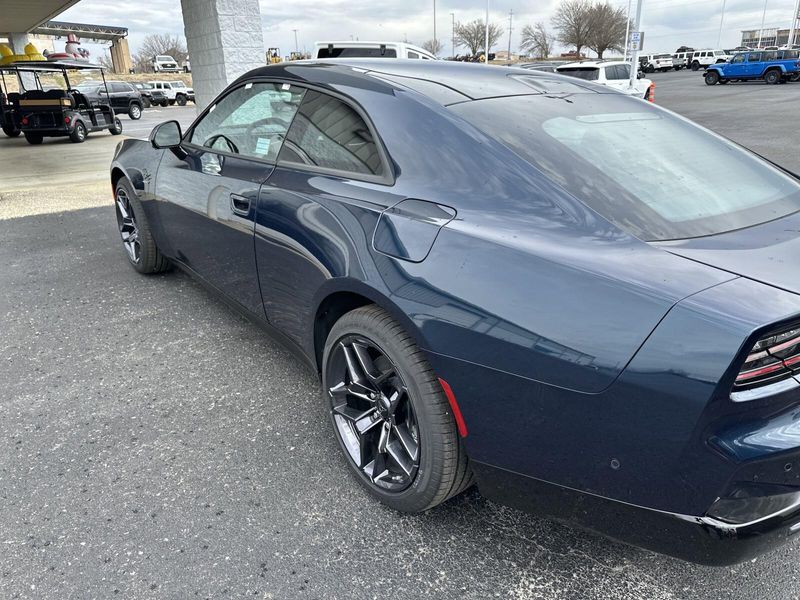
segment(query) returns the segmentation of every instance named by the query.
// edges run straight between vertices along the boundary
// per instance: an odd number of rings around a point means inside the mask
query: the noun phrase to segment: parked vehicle
[[[13,75],[13,71],[6,71],[0,68],[0,128],[7,137],[18,137],[21,133],[18,126],[18,119],[14,105],[9,97],[11,95],[8,91],[8,86],[5,78],[6,74]],[[16,98],[19,94],[13,93]]]
[[[673,69],[674,65],[672,55],[668,54],[652,54],[648,55],[643,55],[639,57],[640,67],[644,73],[652,73],[656,71],[666,72]]]
[[[315,43],[314,51],[312,58],[318,59],[333,58],[352,58],[356,57],[373,58],[398,58],[432,60],[437,60],[434,55],[420,47],[402,42],[366,41],[323,41]]]
[[[588,60],[579,62],[564,64],[556,67],[556,72],[560,74],[575,77],[610,87],[628,95],[654,101],[655,87],[650,79],[641,78],[638,73],[633,87],[629,86],[630,76],[630,63],[622,61],[596,61]]]
[[[677,71],[690,66],[690,61],[693,50],[689,50],[687,51],[679,51],[672,55],[673,63],[673,68]]]
[[[151,64],[154,72],[156,73],[163,72],[171,72],[175,73],[179,72],[178,63],[172,56],[164,55],[157,55],[159,56],[154,56]]]
[[[84,61],[34,61],[14,63],[7,68],[15,73],[21,92],[10,98],[19,128],[29,144],[40,145],[45,137],[69,137],[72,142],[82,143],[91,132],[107,130],[113,135],[122,134],[122,124],[108,100],[109,92],[107,87],[105,96],[91,99],[70,83],[69,72],[95,70],[104,78],[102,67]],[[59,74],[63,78],[65,89],[42,89],[40,76],[47,73]],[[33,81],[36,87],[29,87]]]
[[[397,511],[426,511],[476,483],[485,496],[662,552],[711,565],[744,561],[789,539],[800,523],[800,444],[796,432],[800,388],[793,367],[800,362],[800,285],[794,260],[800,241],[800,182],[754,154],[665,110],[585,81],[526,70],[454,63],[354,60],[261,67],[234,81],[183,133],[177,121],[161,123],[146,142],[130,138],[118,147],[111,166],[117,221],[126,259],[139,273],[161,272],[173,264],[184,268],[281,339],[319,376],[334,433],[350,471],[371,495]]]
[[[181,106],[185,106],[190,101],[194,102],[195,98],[195,94],[193,88],[188,88],[183,81],[150,81],[149,84],[153,86],[153,89],[158,90],[164,93],[166,97],[166,103],[162,102],[162,106],[177,104]]]
[[[140,91],[129,83],[121,81],[109,81],[101,83],[90,81],[79,84],[76,89],[86,95],[91,102],[107,101],[117,114],[127,114],[133,121],[141,118],[144,105],[144,99]]]
[[[156,90],[150,83],[144,83],[138,82],[132,84],[138,89],[142,96],[143,108],[148,108],[152,105],[168,105],[168,99],[163,90]]]
[[[697,50],[693,52],[689,63],[692,70],[697,71],[702,67],[706,67],[712,64],[717,64],[726,62],[730,59],[730,55],[726,54],[724,50],[703,49],[705,50]]]
[[[785,82],[800,74],[800,50],[767,50],[738,53],[733,56],[730,62],[709,66],[703,75],[706,85],[725,84],[731,81],[741,81],[757,79],[763,79],[766,83],[773,84]]]
[[[564,64],[561,62],[532,62],[530,63],[520,63],[507,65],[512,67],[551,73],[557,73],[556,68]]]
[[[191,67],[190,58],[188,55],[185,60],[182,63],[182,69],[184,73],[191,73]]]

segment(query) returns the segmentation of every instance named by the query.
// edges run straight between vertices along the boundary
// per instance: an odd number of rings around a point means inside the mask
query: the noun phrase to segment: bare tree
[[[612,6],[607,2],[595,4],[590,10],[590,20],[591,26],[588,41],[586,45],[597,53],[598,58],[602,59],[605,51],[612,50],[622,52],[625,46],[625,37],[627,18],[624,8]]]
[[[438,56],[443,49],[443,44],[440,40],[436,39],[430,39],[422,44],[422,48],[426,50],[435,56]]]
[[[544,23],[538,21],[535,26],[525,25],[522,31],[522,38],[520,48],[526,52],[533,53],[537,58],[544,59],[548,58],[553,50],[554,42],[554,38],[546,29]]]
[[[456,45],[467,47],[472,55],[476,55],[485,45],[486,27],[485,22],[481,19],[464,24],[458,23],[455,28],[455,39]],[[498,24],[489,24],[489,48],[496,44],[503,34],[503,30]]]
[[[593,6],[590,0],[562,0],[552,19],[552,24],[558,33],[557,39],[565,45],[576,47],[578,58],[583,47],[588,47],[592,26],[591,22]]]
[[[145,37],[137,52],[133,55],[133,64],[136,72],[147,72],[152,71],[152,62],[154,57],[158,55],[166,55],[171,56],[176,60],[179,65],[185,60],[188,54],[185,44],[180,36],[174,36],[167,34],[151,34]]]

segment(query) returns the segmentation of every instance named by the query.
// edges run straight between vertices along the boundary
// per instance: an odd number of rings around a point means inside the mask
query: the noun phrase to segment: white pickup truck
[[[148,82],[154,89],[163,91],[166,97],[165,102],[170,105],[178,104],[180,106],[184,106],[190,101],[194,102],[195,96],[193,88],[187,87],[183,81],[150,81]],[[166,104],[162,104],[164,107]]]
[[[179,72],[179,67],[177,61],[172,56],[164,55],[153,56],[152,65],[154,72]]]

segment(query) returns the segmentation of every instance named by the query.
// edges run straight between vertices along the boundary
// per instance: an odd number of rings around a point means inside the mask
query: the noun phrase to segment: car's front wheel
[[[135,120],[139,120],[142,115],[142,110],[140,105],[136,103],[132,103],[129,107],[128,115],[130,119]]]
[[[323,390],[330,407],[334,429],[351,471],[373,496],[398,511],[414,513],[429,509],[460,493],[472,484],[472,475],[451,408],[440,381],[411,337],[391,316],[379,307],[373,305],[356,309],[340,318],[329,333],[323,356]]]
[[[712,70],[707,72],[704,79],[706,84],[712,86],[718,83],[720,80],[719,74],[716,70]]]
[[[150,108],[152,103],[151,102],[150,98],[143,96],[142,99],[142,108],[145,109]]]
[[[167,258],[163,256],[156,245],[143,208],[136,192],[133,187],[127,179],[123,178],[117,183],[115,190],[115,206],[117,222],[123,246],[130,264],[139,272],[144,274],[157,273],[168,270],[171,266]]]
[[[182,106],[186,106],[187,102],[187,97],[181,94],[176,97],[176,101],[177,105]]]
[[[700,64],[698,61],[694,61],[691,65],[691,69],[692,71],[696,71],[699,70],[700,66]]]

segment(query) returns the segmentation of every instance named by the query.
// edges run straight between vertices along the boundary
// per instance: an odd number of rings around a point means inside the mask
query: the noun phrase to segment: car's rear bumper
[[[786,542],[800,529],[800,503],[796,503],[780,511],[751,522],[733,525],[707,516],[696,516],[671,513],[626,503],[552,484],[533,478],[479,463],[472,462],[481,493],[490,499],[539,515],[565,522],[619,541],[689,561],[709,565],[721,566],[743,562]]]

